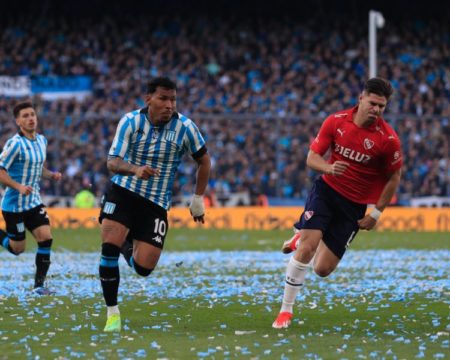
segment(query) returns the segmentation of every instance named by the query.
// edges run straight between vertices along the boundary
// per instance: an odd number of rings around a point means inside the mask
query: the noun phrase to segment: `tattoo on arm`
[[[134,175],[136,170],[137,166],[129,163],[118,157],[116,157],[108,159],[107,164],[108,169],[113,172],[117,174],[124,175]]]
[[[42,175],[43,177],[48,179],[52,178],[53,174],[53,172],[52,172],[46,168],[44,166],[42,170]]]

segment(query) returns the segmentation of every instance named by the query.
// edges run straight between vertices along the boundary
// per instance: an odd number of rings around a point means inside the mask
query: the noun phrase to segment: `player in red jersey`
[[[371,230],[392,198],[400,181],[402,160],[399,137],[381,116],[393,91],[391,84],[386,80],[377,77],[367,80],[356,107],[333,114],[325,120],[317,136],[310,146],[307,161],[307,166],[323,174],[314,183],[299,221],[294,226],[295,235],[283,245],[282,252],[287,253],[296,250],[287,266],[285,286],[281,310],[273,324],[273,328],[285,328],[289,326],[293,315],[293,305],[297,294],[303,282],[311,261],[316,275],[325,277],[334,271],[359,229]],[[367,204],[375,204],[375,208],[365,216]],[[328,150],[331,154],[327,161],[324,157]]]

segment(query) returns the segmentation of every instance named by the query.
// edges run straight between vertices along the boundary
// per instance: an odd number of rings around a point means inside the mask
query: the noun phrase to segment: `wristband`
[[[204,206],[203,195],[200,195],[194,194],[192,198],[190,206],[189,206],[192,216],[196,217],[203,216],[205,212]]]
[[[374,209],[370,212],[369,216],[376,220],[377,221],[380,217],[382,213],[382,212],[377,209],[378,208],[372,208]]]

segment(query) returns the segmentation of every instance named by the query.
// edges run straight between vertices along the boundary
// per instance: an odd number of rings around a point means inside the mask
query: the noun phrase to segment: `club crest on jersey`
[[[168,141],[175,141],[176,133],[177,132],[173,131],[169,130],[170,131],[166,131],[165,135],[165,139]]]
[[[364,148],[367,150],[371,149],[374,145],[374,141],[371,140],[367,138],[366,137],[364,141],[363,145],[364,143]]]
[[[314,211],[305,211],[304,216],[304,217],[306,221],[310,219],[311,219],[314,214]]]

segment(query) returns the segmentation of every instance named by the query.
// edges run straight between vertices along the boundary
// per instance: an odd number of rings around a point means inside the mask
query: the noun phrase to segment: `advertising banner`
[[[92,80],[90,76],[36,76],[31,78],[31,89],[33,94],[40,94],[45,100],[53,100],[61,98],[70,98],[74,97],[80,100],[92,93]]]
[[[248,230],[258,230],[291,229],[293,225],[298,219],[303,209],[295,207],[235,207],[231,208],[207,208],[205,224],[200,225],[192,220],[188,208],[174,208],[169,211],[169,222],[171,228],[198,228]],[[386,209],[379,221],[376,230],[381,231],[431,231],[450,232],[450,208],[422,208],[392,207]],[[95,228],[99,226],[98,221],[99,209],[47,208],[48,214],[53,227],[62,228]],[[4,228],[4,221],[0,217],[0,228]]]
[[[31,95],[31,82],[29,76],[0,76],[0,96],[15,97],[25,97]]]

